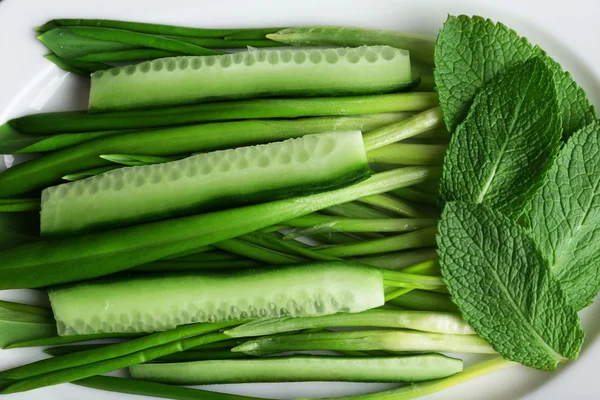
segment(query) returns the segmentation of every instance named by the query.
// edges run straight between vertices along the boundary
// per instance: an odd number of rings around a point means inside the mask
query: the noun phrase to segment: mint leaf
[[[464,119],[476,94],[490,79],[517,64],[534,57],[541,57],[553,73],[561,111],[564,136],[567,137],[577,130],[595,120],[595,113],[589,102],[585,93],[576,83],[568,72],[563,71],[559,64],[546,55],[539,47],[531,45],[527,40],[501,23],[494,23],[487,18],[462,16],[450,16],[446,22],[438,37],[435,49],[435,66],[434,77],[448,129],[452,133]]]
[[[485,85],[477,96],[465,121],[459,125],[451,139],[444,161],[440,190],[440,197],[446,201],[460,200],[478,204],[482,203],[498,210],[509,216],[516,218],[540,186],[559,148],[561,135],[561,125],[552,74],[539,58],[533,58],[494,77]]]
[[[541,251],[546,256],[553,271],[561,283],[572,305],[578,310],[590,304],[600,289],[600,122],[596,122],[575,133],[560,152],[558,157],[548,174],[547,182],[534,197],[527,214],[531,235]]]
[[[481,337],[505,358],[532,367],[544,370],[554,370],[559,362],[577,358],[584,336],[577,313],[570,305],[558,281],[550,271],[548,264],[524,229],[504,215],[485,206],[458,202],[446,204],[440,224],[438,238],[440,261],[443,275],[453,299],[459,308],[463,317]]]

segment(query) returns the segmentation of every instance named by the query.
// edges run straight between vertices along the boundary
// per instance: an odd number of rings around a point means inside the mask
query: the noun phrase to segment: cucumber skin
[[[63,336],[79,334],[114,332],[149,332],[170,329],[179,325],[201,322],[215,322],[242,319],[287,316],[311,316],[332,314],[338,312],[357,312],[383,305],[384,301],[382,274],[380,270],[357,263],[336,261],[314,263],[287,267],[213,274],[185,274],[158,276],[144,276],[122,279],[92,281],[50,289],[49,294],[59,334]]]
[[[352,95],[386,93],[408,88],[413,82],[408,52],[388,46],[362,46],[357,48],[297,50],[263,50],[214,56],[185,57],[170,57],[93,73],[90,94],[89,112],[99,112],[168,106],[227,99],[241,99],[253,97],[282,96]]]
[[[426,354],[397,357],[358,357],[350,358],[331,356],[298,356],[240,360],[217,360],[175,363],[147,364],[136,365],[129,368],[132,378],[137,379],[170,384],[187,385],[241,383],[272,382],[332,381],[369,382],[418,382],[443,378],[462,371],[462,360],[437,354]]]
[[[166,163],[118,169],[86,179],[44,189],[42,193],[41,232],[43,236],[61,236],[107,229],[167,218],[171,218],[299,196],[304,196],[347,186],[369,178],[369,169],[360,131],[345,133],[324,133],[258,146],[201,154],[181,160]],[[271,165],[263,167],[260,163],[261,157],[266,157]],[[220,190],[215,176],[226,184]],[[281,158],[289,155],[290,164],[286,164]],[[235,188],[231,188],[231,181],[236,179]],[[296,180],[287,177],[296,173]],[[329,150],[329,154],[321,154],[323,150]],[[219,172],[226,167],[228,172]],[[297,160],[299,156],[307,159]]]

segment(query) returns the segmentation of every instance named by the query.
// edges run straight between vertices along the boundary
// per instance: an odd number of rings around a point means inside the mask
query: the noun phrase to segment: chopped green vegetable
[[[261,359],[233,360],[215,360],[180,363],[164,363],[136,365],[129,368],[132,378],[172,384],[187,385],[261,382],[339,381],[362,382],[418,382],[445,377],[462,371],[462,360],[437,354],[426,354],[395,357],[356,357],[310,356],[273,357]]]
[[[367,331],[330,332],[287,335],[278,335],[258,338],[250,340],[232,349],[235,352],[243,352],[250,355],[265,355],[289,351],[312,350],[352,350],[364,351],[368,350],[434,352],[440,351],[491,354],[496,353],[488,343],[476,335],[457,335],[421,332],[405,330],[375,330]]]
[[[214,274],[194,274],[136,277],[106,282],[102,281],[85,283],[51,289],[49,294],[59,333],[63,335],[84,334],[107,332],[149,332],[167,329],[183,324],[278,316],[310,316],[331,314],[337,312],[357,312],[383,305],[383,293],[382,272],[377,269],[346,261],[307,264],[296,266]],[[152,314],[143,312],[149,308],[153,310]]]
[[[39,240],[39,213],[35,212],[25,212],[23,213],[0,213],[0,250],[4,250],[24,244],[34,242]],[[15,199],[10,200],[14,201]]]
[[[279,96],[355,95],[391,92],[406,88],[413,83],[408,52],[385,46],[364,46],[355,49],[265,50],[204,57],[176,57],[154,60],[124,67],[116,67],[105,73],[101,71],[92,74],[89,108],[90,112],[100,112],[179,105],[218,99],[240,99],[252,97]]]
[[[161,272],[165,273],[207,270],[239,269],[242,268],[256,268],[261,266],[261,263],[251,260],[245,260],[208,261],[194,261],[186,262],[164,261],[157,261],[137,266],[131,269],[128,269],[127,272],[140,272],[144,273],[151,272]]]
[[[316,193],[346,186],[366,179],[369,174],[366,155],[360,131],[316,134],[263,145],[199,154],[172,162],[118,169],[81,181],[46,188],[42,193],[41,234],[45,236],[65,235],[98,230],[232,207]]]
[[[111,162],[128,166],[139,166],[169,162],[173,161],[177,161],[190,156],[191,155],[176,156],[166,157],[154,156],[131,154],[109,154],[105,155],[100,155],[100,158],[104,159]]]
[[[446,201],[460,200],[492,207],[513,218],[519,217],[525,206],[540,186],[560,147],[561,132],[559,110],[551,73],[541,60],[534,58],[493,77],[476,97],[466,120],[458,126],[452,138],[444,163],[440,192],[440,197]]]
[[[526,216],[530,226],[530,233],[541,253],[546,257],[553,272],[560,282],[571,304],[578,310],[590,305],[600,288],[600,283],[597,278],[600,268],[600,123],[596,122],[573,134],[557,158],[549,172],[547,181],[533,199]]]
[[[569,304],[559,282],[553,275],[548,265],[525,230],[500,213],[481,205],[475,205],[459,202],[453,202],[446,205],[439,228],[438,242],[442,271],[454,302],[458,305],[465,320],[505,358],[532,367],[545,370],[555,370],[559,362],[577,358],[584,336],[577,314]]]
[[[435,80],[448,130],[452,133],[466,116],[474,97],[490,79],[522,62],[535,57],[541,57],[548,68],[552,72],[556,86],[557,97],[561,112],[564,135],[568,137],[574,132],[595,120],[596,115],[583,90],[573,80],[570,74],[566,72],[541,49],[533,46],[525,38],[519,37],[517,33],[500,23],[494,23],[487,18],[460,16],[450,16],[439,34],[435,49]]]
[[[240,239],[235,238],[218,242],[213,244],[216,248],[254,260],[263,264],[272,265],[284,265],[289,264],[298,263],[303,259],[296,257],[281,253],[252,244]]]
[[[384,195],[374,195],[372,196],[367,196],[358,200],[359,201],[381,209],[389,211],[401,216],[404,216],[414,218],[422,218],[424,217],[423,213],[410,204],[402,200]]]

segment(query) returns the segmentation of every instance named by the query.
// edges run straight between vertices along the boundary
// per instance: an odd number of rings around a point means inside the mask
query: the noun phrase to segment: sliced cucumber
[[[159,59],[98,72],[92,74],[89,111],[108,111],[185,104],[218,99],[237,99],[254,97],[275,96],[357,95],[390,92],[409,87],[412,83],[410,56],[407,51],[387,46],[363,46],[356,48],[293,50],[262,50],[215,56],[177,57]]]
[[[372,382],[417,382],[442,378],[462,371],[462,360],[437,354],[426,354],[397,357],[356,357],[352,358],[328,356],[306,356],[276,357],[260,359],[226,360],[217,360],[176,363],[144,364],[131,366],[129,370],[133,378],[143,380],[181,385],[271,382],[328,381]]]
[[[200,322],[213,322],[264,317],[325,315],[340,312],[357,312],[383,305],[384,301],[382,274],[380,270],[357,263],[335,261],[315,263],[289,267],[216,274],[190,274],[162,276],[137,277],[112,281],[93,281],[50,290],[50,299],[60,335],[84,334],[106,332],[149,332],[169,329],[179,325]]]
[[[184,215],[221,208],[257,203],[318,192],[343,187],[366,179],[369,175],[366,155],[360,131],[316,134],[286,141],[201,154],[178,161],[113,170],[90,178],[45,189],[42,193],[41,235],[70,234]]]

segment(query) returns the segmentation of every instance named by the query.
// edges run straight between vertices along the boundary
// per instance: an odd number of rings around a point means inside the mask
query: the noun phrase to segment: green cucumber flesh
[[[357,312],[384,305],[382,272],[375,268],[349,262],[322,262],[289,267],[218,274],[187,274],[167,276],[150,276],[108,281],[87,282],[50,290],[50,299],[60,335],[86,334],[105,332],[149,332],[169,329],[179,325],[200,322],[212,322],[263,317],[328,315],[338,312]]]
[[[187,104],[220,99],[240,99],[253,97],[286,96],[353,95],[393,92],[409,87],[412,83],[410,57],[407,51],[385,46],[364,46],[356,48],[297,50],[261,50],[214,56],[184,57],[175,57],[160,59],[94,73],[92,77],[89,111],[100,112]]]
[[[202,361],[182,363],[161,363],[136,365],[129,368],[132,377],[136,379],[179,385],[274,382],[326,381],[375,382],[417,382],[442,378],[462,371],[462,360],[437,354],[426,354],[395,357],[356,357],[310,356],[275,357],[261,359],[219,360]]]
[[[41,232],[45,236],[70,234],[127,225],[225,208],[315,193],[342,187],[364,180],[368,177],[368,165],[360,131],[316,134],[274,143],[200,154],[176,161],[158,164],[116,169],[90,178],[47,188],[42,193]]]

